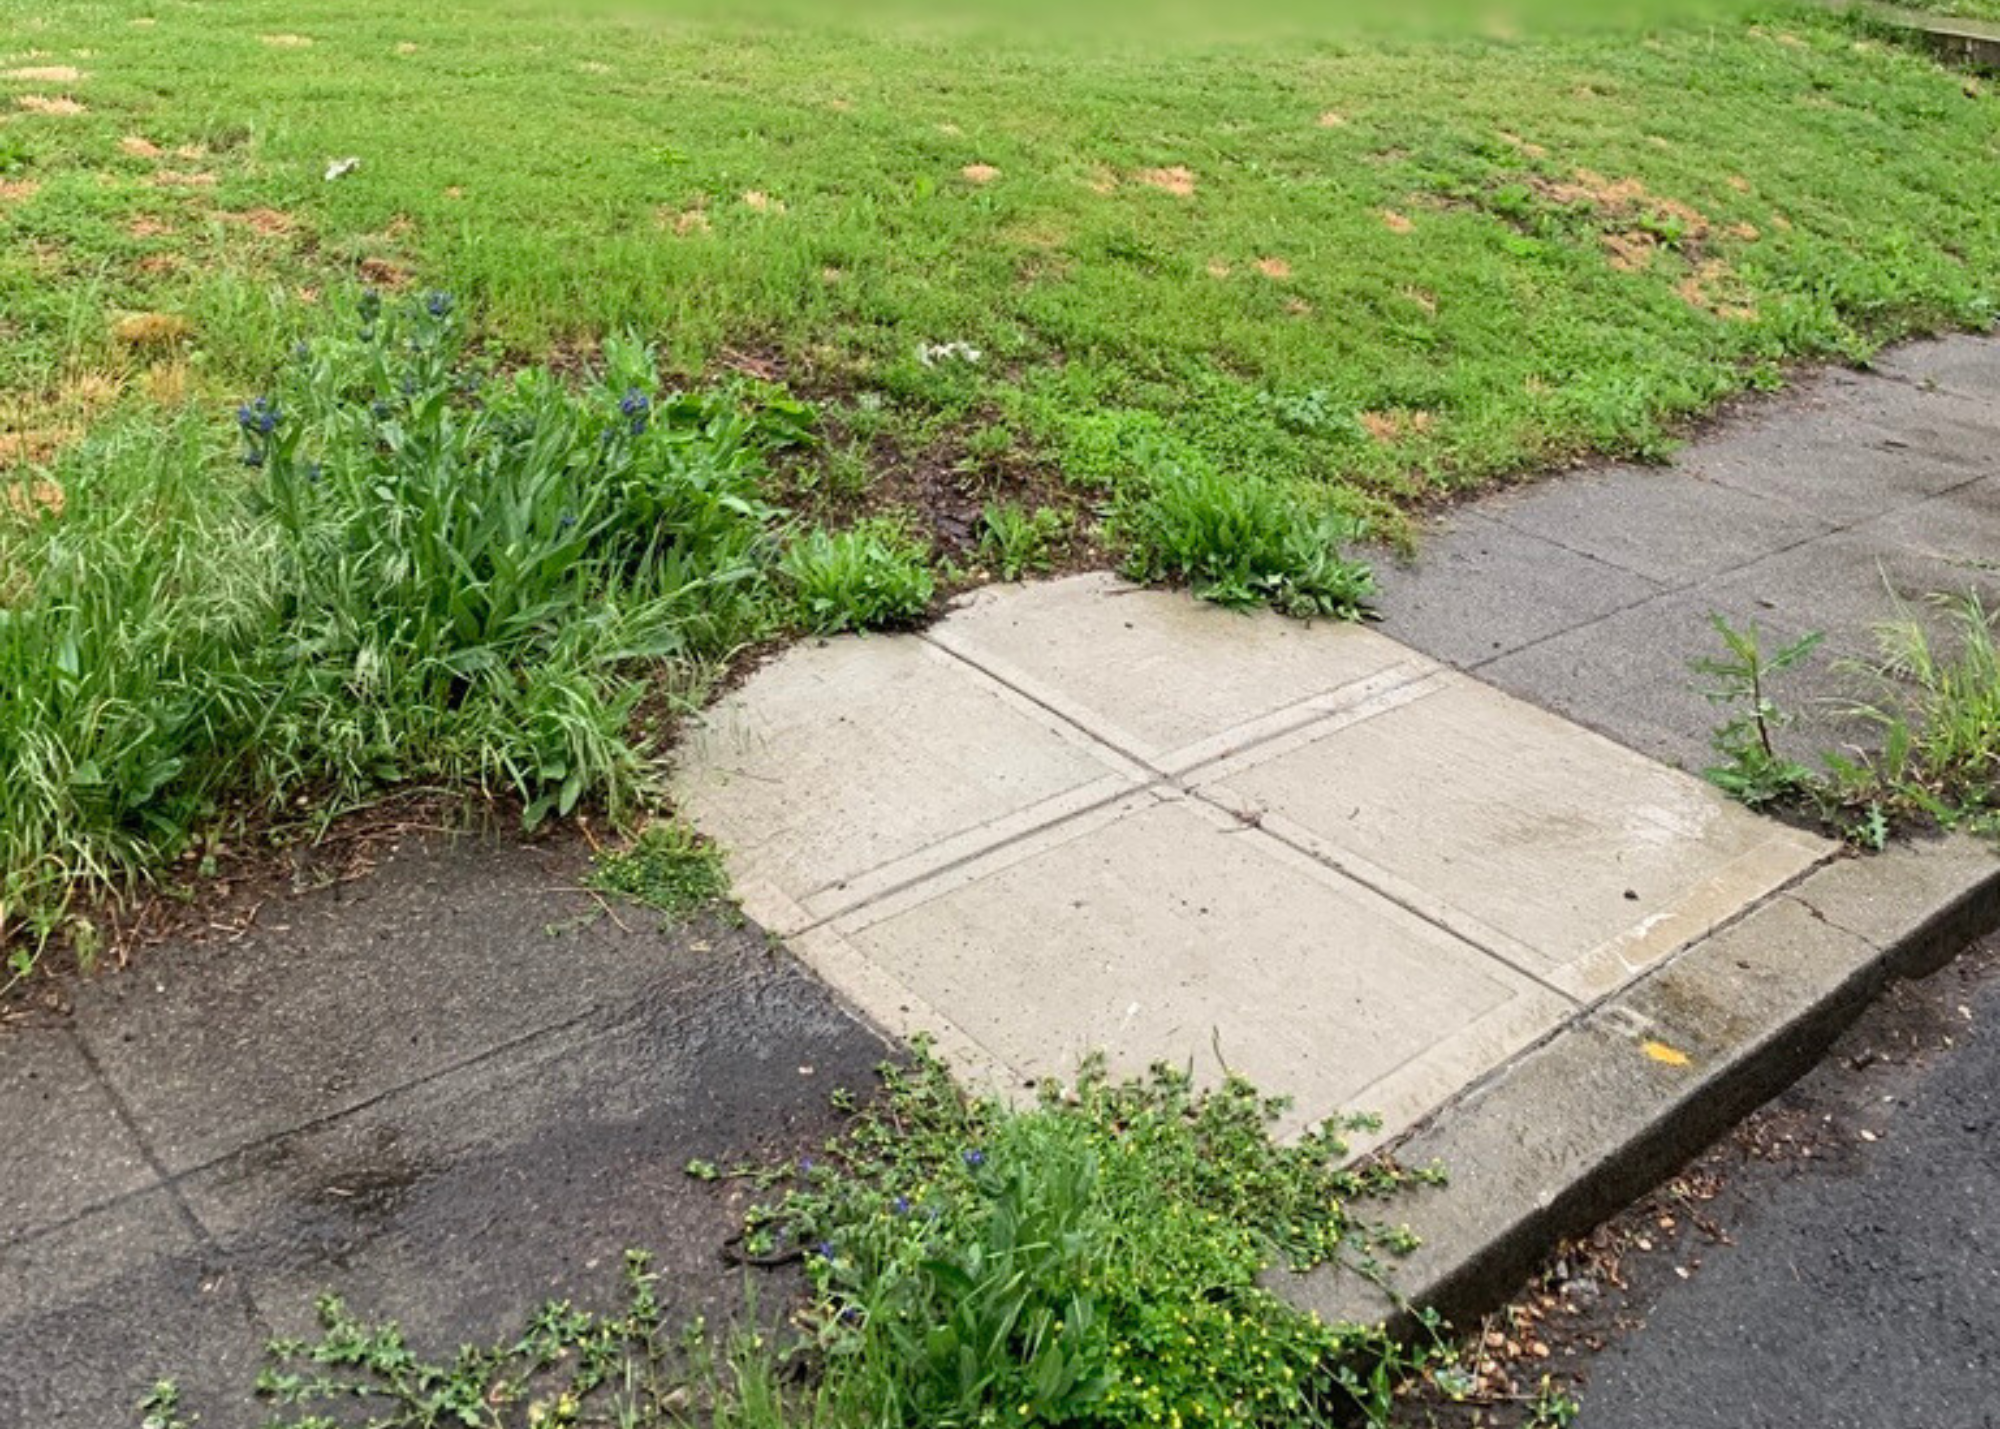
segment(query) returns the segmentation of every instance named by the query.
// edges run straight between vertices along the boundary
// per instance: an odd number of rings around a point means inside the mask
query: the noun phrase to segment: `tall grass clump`
[[[652,761],[631,735],[633,710],[651,689],[679,689],[787,616],[773,577],[786,538],[783,515],[758,495],[767,449],[799,438],[795,411],[766,423],[752,406],[716,396],[663,396],[649,352],[634,342],[607,343],[601,376],[579,390],[543,369],[493,376],[467,361],[448,297],[393,310],[364,294],[352,335],[300,349],[269,391],[236,411],[233,435],[198,417],[130,417],[82,446],[45,484],[12,489],[0,516],[0,933],[46,939],[80,885],[122,889],[223,813],[308,793],[334,807],[409,780],[465,785],[519,799],[530,824],[592,798],[621,813],[646,787]]]
[[[1331,510],[1318,509],[1279,482],[1249,472],[1228,474],[1205,463],[1165,460],[1149,475],[1132,481],[1114,511],[1114,525],[1127,550],[1125,569],[1135,579],[1184,583],[1199,597],[1236,608],[1267,604],[1297,617],[1360,618],[1375,585],[1370,567],[1343,554],[1343,547],[1361,534],[1355,523]]]

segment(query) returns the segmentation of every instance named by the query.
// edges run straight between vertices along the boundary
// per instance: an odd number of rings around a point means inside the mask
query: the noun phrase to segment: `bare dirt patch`
[[[260,42],[269,48],[284,49],[297,49],[311,47],[314,43],[312,37],[291,33],[259,35]]]
[[[119,147],[122,152],[131,156],[150,160],[160,158],[164,152],[161,148],[142,136],[136,135],[128,135],[119,140]]]
[[[33,197],[39,190],[40,185],[34,180],[0,180],[0,203],[22,202]]]
[[[298,222],[291,214],[269,208],[261,207],[240,212],[219,211],[214,215],[219,222],[246,227],[261,235],[274,237],[288,235],[294,232]]]
[[[711,233],[712,223],[706,211],[701,208],[676,209],[670,206],[663,206],[655,211],[655,222],[658,227],[682,237]]]
[[[1601,239],[1610,267],[1622,272],[1640,272],[1650,267],[1657,249],[1657,242],[1651,234],[1639,231],[1605,233]]]
[[[754,211],[762,213],[781,214],[786,213],[786,206],[784,202],[762,191],[750,190],[742,193],[741,200],[744,205]]]
[[[66,96],[47,96],[36,94],[18,95],[15,100],[16,107],[27,112],[56,117],[67,117],[81,115],[88,112],[86,105]]]
[[[1221,259],[1214,259],[1207,264],[1205,270],[1210,277],[1220,281],[1232,277],[1233,269],[1231,264]]]
[[[1395,234],[1407,234],[1414,231],[1415,223],[1406,215],[1394,210],[1382,210],[1379,216],[1385,228]]]
[[[157,170],[148,181],[158,187],[207,189],[216,187],[219,181],[215,173],[204,171]]]
[[[180,255],[162,252],[148,255],[138,261],[137,267],[140,272],[150,276],[159,277],[179,271],[183,265]]]
[[[960,172],[962,177],[971,184],[981,186],[988,184],[1001,177],[1001,169],[985,163],[972,163],[963,167]]]
[[[87,74],[73,67],[57,65],[19,68],[8,71],[2,77],[9,80],[24,82],[56,84],[70,84],[82,82],[88,78]]]
[[[1700,263],[1693,272],[1676,286],[1676,294],[1691,306],[1704,310],[1725,321],[1744,322],[1754,321],[1759,316],[1757,308],[1746,300],[1734,271],[1725,260],[1713,259]]]
[[[143,215],[130,220],[125,231],[134,239],[147,240],[169,236],[175,231],[169,223],[155,217]]]
[[[1256,260],[1255,267],[1260,274],[1275,281],[1285,281],[1291,279],[1294,270],[1288,261],[1280,257],[1268,256]]]
[[[10,484],[6,489],[7,507],[18,515],[34,519],[44,517],[60,517],[66,505],[66,494],[59,484],[46,480]],[[7,465],[6,445],[11,434],[0,434],[0,468]],[[43,457],[34,460],[47,460]]]
[[[413,279],[413,272],[408,265],[397,260],[376,256],[362,258],[357,267],[358,276],[368,285],[379,288],[394,290],[406,287]]]
[[[73,428],[49,427],[0,433],[0,468],[23,465],[38,465],[47,463],[61,447],[77,435]],[[15,506],[27,514],[25,507]]]
[[[1334,128],[1345,127],[1348,122],[1347,118],[1340,112],[1333,110],[1324,110],[1317,116],[1316,125],[1321,128]]]
[[[1179,198],[1192,198],[1196,189],[1196,177],[1193,172],[1184,166],[1175,166],[1138,171],[1133,176],[1137,182],[1155,188]]]

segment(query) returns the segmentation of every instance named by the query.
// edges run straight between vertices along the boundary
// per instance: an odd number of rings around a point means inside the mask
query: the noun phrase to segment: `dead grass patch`
[[[125,315],[114,323],[111,333],[118,342],[131,348],[155,348],[175,345],[191,336],[194,330],[192,323],[183,315],[159,312],[144,312]]]
[[[277,49],[299,49],[311,47],[315,43],[312,37],[293,33],[260,34],[260,42],[267,47]]]
[[[1294,275],[1292,265],[1285,259],[1273,255],[1256,259],[1255,266],[1257,271],[1265,277],[1275,281],[1287,281]]]
[[[963,167],[960,172],[962,177],[971,184],[981,186],[988,184],[1001,177],[1001,170],[993,165],[982,163],[972,163]]]
[[[1725,260],[1711,259],[1700,264],[1676,286],[1676,293],[1685,302],[1726,321],[1739,322],[1754,322],[1759,315],[1757,308],[1748,301],[1731,266]]]
[[[56,84],[74,84],[85,80],[90,76],[72,66],[55,65],[17,68],[5,72],[4,79],[22,82]]]
[[[756,212],[774,214],[782,214],[786,212],[786,206],[784,202],[762,191],[752,190],[743,192],[741,199],[745,206]]]
[[[654,213],[655,222],[658,227],[682,237],[711,233],[712,223],[706,211],[701,208],[676,209],[670,206],[663,206]]]
[[[1384,411],[1368,411],[1360,413],[1357,419],[1371,439],[1382,445],[1396,445],[1408,439],[1429,433],[1435,427],[1435,416],[1428,411],[1418,410],[1393,409]]]
[[[122,152],[130,156],[151,160],[160,158],[164,152],[160,147],[142,136],[136,135],[127,135],[120,139],[119,147]]]
[[[147,240],[170,236],[176,231],[170,224],[156,217],[148,215],[140,215],[129,221],[126,227],[127,234],[136,240]]]
[[[1321,128],[1334,128],[1345,127],[1348,121],[1344,114],[1334,110],[1324,110],[1317,116],[1316,125]]]
[[[1196,175],[1185,166],[1175,166],[1143,170],[1132,175],[1137,182],[1170,194],[1178,198],[1192,198],[1196,189]]]
[[[183,265],[180,255],[168,252],[149,254],[138,261],[136,266],[141,273],[154,277],[163,276],[179,271]]]
[[[246,227],[261,235],[273,237],[288,235],[295,231],[297,224],[295,217],[287,213],[269,208],[262,207],[238,212],[219,211],[213,216],[222,223]]]
[[[47,464],[63,446],[76,439],[80,432],[74,427],[45,427],[0,433],[0,470],[9,467]]]
[[[54,117],[68,117],[88,113],[87,107],[75,99],[65,96],[47,96],[36,94],[18,95],[15,100],[16,107],[24,111]]]
[[[0,180],[0,203],[22,202],[32,198],[39,192],[40,186],[38,182],[31,180]]]
[[[1381,210],[1379,216],[1385,228],[1395,234],[1408,234],[1414,231],[1415,224],[1406,214],[1393,210]]]
[[[206,171],[162,170],[157,171],[150,176],[149,182],[158,187],[177,188],[210,189],[216,187],[219,181],[214,173]]]
[[[1657,241],[1651,234],[1641,231],[1605,233],[1601,238],[1610,267],[1622,272],[1639,272],[1651,266],[1657,247]]]

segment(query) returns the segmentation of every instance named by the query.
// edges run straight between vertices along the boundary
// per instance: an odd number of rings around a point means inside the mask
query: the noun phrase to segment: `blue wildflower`
[[[648,398],[637,388],[631,388],[620,402],[620,412],[629,418],[648,412],[650,405]]]
[[[643,435],[648,430],[648,419],[643,413],[631,418],[630,430],[632,435],[637,436]]]
[[[295,345],[293,352],[295,359],[301,362],[309,360],[311,353],[311,348],[309,342],[301,341]]]
[[[893,1213],[899,1216],[907,1215],[911,1209],[911,1203],[907,1197],[898,1195],[892,1203]]]
[[[442,319],[452,311],[453,301],[449,294],[439,291],[428,295],[426,307],[432,317]]]
[[[239,426],[247,431],[256,423],[256,417],[249,405],[243,404],[238,407],[236,416]]]
[[[821,1241],[815,1248],[815,1253],[824,1260],[831,1261],[835,1258],[835,1246],[829,1241]]]
[[[245,453],[242,459],[245,466],[253,469],[263,467],[265,460],[264,452],[257,450],[252,450]]]
[[[962,1159],[967,1167],[975,1169],[985,1164],[986,1156],[982,1149],[974,1148],[962,1152]]]
[[[804,1157],[799,1161],[798,1166],[799,1172],[803,1175],[809,1175],[814,1168],[814,1163],[811,1157]]]

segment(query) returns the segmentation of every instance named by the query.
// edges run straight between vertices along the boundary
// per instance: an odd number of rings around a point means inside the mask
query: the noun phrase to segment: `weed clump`
[[[812,634],[826,634],[907,624],[924,616],[937,592],[926,548],[895,521],[873,517],[839,532],[817,528],[804,534],[785,550],[778,569],[794,593],[796,621]]]
[[[1342,1168],[1341,1134],[1368,1122],[1332,1122],[1283,1145],[1270,1132],[1284,1105],[1235,1080],[1204,1094],[1173,1069],[1118,1083],[1093,1063],[1072,1089],[1049,1088],[1025,1111],[967,1098],[922,1047],[909,1065],[883,1068],[884,1092],[860,1108],[821,1157],[782,1167],[689,1165],[691,1177],[748,1179],[777,1197],[747,1222],[742,1253],[754,1265],[805,1265],[803,1292],[783,1335],[669,1326],[647,1257],[628,1255],[624,1309],[599,1315],[563,1302],[543,1306],[516,1341],[433,1364],[420,1359],[394,1325],[365,1325],[333,1297],[320,1301],[321,1337],[277,1342],[258,1387],[296,1429],[445,1422],[464,1408],[467,1423],[760,1426],[764,1429],[945,1429],[1006,1423],[1107,1429],[1159,1423],[1286,1427],[1383,1421],[1408,1355],[1373,1333],[1328,1325],[1292,1309],[1257,1284],[1266,1268],[1374,1258],[1409,1247],[1408,1233],[1379,1226],[1364,1211],[1432,1173]],[[178,1409],[169,1385],[147,1402]]]
[[[1274,481],[1250,475],[1227,475],[1207,465],[1168,463],[1152,477],[1136,482],[1119,509],[1115,523],[1127,546],[1126,572],[1138,580],[1184,582],[1201,598],[1240,608],[1265,603],[1297,617],[1360,618],[1374,589],[1371,568],[1342,554],[1343,545],[1362,534],[1354,522],[1330,510],[1315,510],[1302,498]]]
[[[685,825],[670,821],[653,823],[640,832],[627,849],[599,858],[591,879],[593,887],[624,896],[676,918],[684,918],[729,899],[729,881],[718,849]]]

